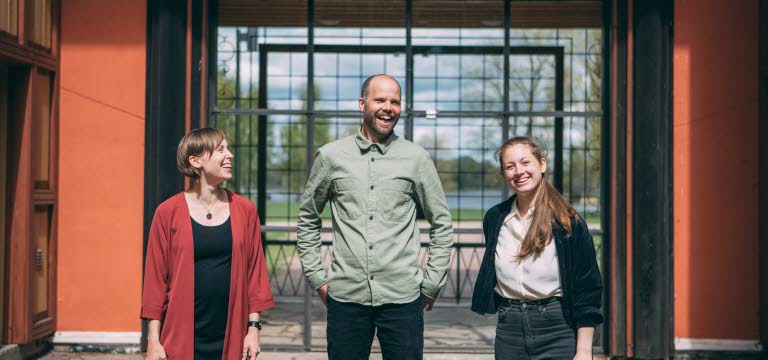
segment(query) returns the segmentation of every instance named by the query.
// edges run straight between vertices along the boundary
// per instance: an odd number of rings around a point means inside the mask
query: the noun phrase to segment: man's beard
[[[364,126],[366,126],[368,130],[374,133],[377,137],[384,138],[394,131],[394,127],[395,127],[399,119],[392,120],[392,128],[389,130],[385,130],[377,127],[376,120],[376,114],[372,112],[365,111],[363,118],[364,122]]]

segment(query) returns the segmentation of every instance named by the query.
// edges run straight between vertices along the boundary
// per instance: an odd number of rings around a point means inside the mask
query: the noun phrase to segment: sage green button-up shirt
[[[298,253],[306,275],[313,290],[329,283],[329,294],[336,300],[374,306],[391,303],[406,303],[416,300],[421,292],[434,299],[445,282],[453,238],[452,222],[438,174],[428,153],[420,147],[393,134],[379,143],[372,143],[359,134],[327,144],[318,150],[306,187],[298,217]],[[322,226],[321,214],[327,202],[331,204],[333,233],[333,253],[329,270],[323,268],[320,230]],[[421,206],[426,220],[431,224],[428,257],[423,271],[419,265],[420,235],[416,220],[417,203]]]

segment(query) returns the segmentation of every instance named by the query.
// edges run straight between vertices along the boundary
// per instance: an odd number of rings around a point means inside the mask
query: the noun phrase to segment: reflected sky
[[[463,208],[482,209],[499,198],[494,151],[505,137],[501,132],[502,123],[507,120],[511,135],[534,134],[549,150],[554,148],[554,117],[524,117],[448,118],[438,114],[438,119],[414,118],[413,141],[427,150],[434,159],[450,201]],[[268,110],[306,110],[308,58],[304,51],[287,52],[269,51],[266,65],[259,62],[262,46],[283,44],[306,45],[307,28],[247,28],[221,27],[219,31],[218,60],[219,78],[218,107],[235,108],[235,85],[239,93],[239,103],[241,108],[257,108],[258,96],[266,96]],[[499,54],[444,54],[437,47],[428,55],[416,54],[413,59],[413,110],[502,112],[503,108],[504,58]],[[511,46],[560,46],[564,52],[564,111],[600,111],[601,31],[597,29],[510,29]],[[376,52],[370,49],[364,53],[316,51],[314,61],[314,110],[335,111],[357,111],[361,83],[370,75],[385,73],[393,76],[405,87],[406,53]],[[564,161],[564,193],[573,201],[579,198],[600,196],[599,169],[600,117],[564,117],[563,159],[558,159],[550,152],[550,161]],[[274,195],[298,196],[305,180],[303,140],[305,118],[295,115],[269,115],[268,142],[268,187]],[[509,81],[510,111],[551,111],[555,109],[555,61],[553,55],[511,55]],[[413,46],[457,46],[469,49],[479,46],[503,46],[504,34],[502,29],[413,28]],[[405,30],[401,28],[318,28],[314,30],[315,44],[348,46],[373,45],[405,46]],[[361,119],[354,117],[317,117],[315,146],[355,133]],[[227,127],[227,134],[234,133],[237,126],[243,127],[243,119],[220,114],[217,125]],[[266,66],[267,90],[265,94],[258,94],[260,66]],[[405,123],[401,120],[395,131],[402,137]],[[243,146],[255,152],[255,142]],[[410,94],[403,93],[403,104],[407,102]],[[253,185],[246,185],[246,192],[251,192]],[[240,135],[253,132],[240,129]]]
[[[435,54],[431,55],[414,55],[414,110],[436,109],[440,111],[501,111],[503,107],[503,56],[494,54],[476,55]],[[512,46],[563,46],[565,54],[565,78],[564,91],[566,111],[599,111],[600,29],[510,29]],[[386,73],[398,78],[404,85],[406,59],[403,53],[354,53],[315,52],[315,63],[316,110],[355,110],[361,82],[368,76],[379,73]],[[240,50],[239,79],[240,95],[257,93],[259,70],[259,44],[307,44],[307,28],[242,28],[224,27],[219,29],[218,66],[221,78],[234,82],[237,70],[236,45]],[[510,60],[510,111],[554,111],[555,76],[554,55],[511,55]],[[270,52],[267,63],[269,109],[301,109],[306,93],[307,56],[305,52],[282,53]],[[321,45],[404,45],[405,29],[385,28],[319,28],[315,28],[315,43]],[[435,29],[415,28],[413,32],[413,45],[478,46],[502,46],[504,32],[500,29]]]

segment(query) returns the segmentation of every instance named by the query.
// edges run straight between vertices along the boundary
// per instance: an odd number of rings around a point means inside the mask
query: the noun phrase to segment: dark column
[[[600,342],[604,354],[611,355],[611,326],[612,322],[611,315],[612,306],[611,285],[612,274],[611,263],[612,245],[611,241],[613,225],[611,221],[611,208],[613,195],[611,178],[612,156],[611,143],[612,139],[611,132],[612,127],[611,118],[612,101],[611,96],[613,89],[612,57],[611,47],[613,36],[613,0],[603,1],[602,12],[603,26],[601,72],[602,76],[601,83],[601,99],[603,116],[601,118],[601,148],[600,152],[601,202],[601,221],[603,233],[602,237],[602,250],[600,259],[604,285],[603,304],[604,323],[600,328]]]
[[[203,66],[202,58],[203,24],[203,0],[190,0],[191,4],[191,66],[190,70],[191,74],[190,95],[191,100],[190,113],[190,129],[201,128],[202,118],[201,104],[203,100],[202,82]]]
[[[758,88],[759,95],[758,130],[758,185],[759,200],[758,217],[758,224],[768,224],[768,122],[765,121],[768,117],[768,1],[758,1],[759,13],[758,26],[759,46],[758,51],[759,61],[758,65],[759,69]],[[760,339],[764,348],[768,347],[768,232],[762,230],[757,232],[759,237],[760,297]]]
[[[673,247],[672,178],[672,24],[673,2],[662,0],[633,1],[633,54],[638,54],[633,60],[633,111],[632,134],[633,140],[632,161],[633,197],[632,214],[633,314],[634,354],[637,359],[658,359],[670,356],[673,350],[673,299],[672,295],[673,277],[672,251]]]
[[[147,6],[148,11],[147,32],[147,74],[145,136],[144,220],[144,256],[145,258],[148,234],[155,208],[164,200],[183,189],[184,177],[177,172],[175,159],[177,143],[185,133],[185,90],[187,5],[185,0],[149,0]],[[142,348],[146,350],[146,322],[142,324]]]
[[[215,126],[215,120],[212,115],[217,103],[217,87],[218,65],[217,53],[218,39],[218,34],[217,30],[218,24],[218,0],[206,0],[206,10],[207,24],[206,28],[207,34],[207,50],[206,54],[207,58],[207,74],[206,95],[206,126]]]
[[[612,154],[613,176],[613,185],[611,194],[613,206],[612,212],[615,219],[612,223],[611,236],[616,240],[612,243],[613,249],[612,264],[604,264],[604,269],[611,269],[602,275],[610,280],[610,286],[605,287],[607,293],[612,294],[611,298],[605,303],[609,305],[610,322],[606,324],[606,328],[610,328],[606,342],[611,345],[611,356],[626,356],[627,301],[626,303],[627,286],[626,279],[627,275],[626,218],[627,199],[626,195],[627,175],[627,145],[628,59],[628,4],[626,0],[615,0],[614,19],[616,28],[613,37],[615,41],[615,74],[615,97],[614,101],[615,115],[613,124],[615,136],[613,140],[615,150]],[[604,205],[604,209],[612,208]],[[611,148],[603,145],[606,150]],[[610,110],[604,113],[610,114]],[[603,252],[609,251],[604,248]]]

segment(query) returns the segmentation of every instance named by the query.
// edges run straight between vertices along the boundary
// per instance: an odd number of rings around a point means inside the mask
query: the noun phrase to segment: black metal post
[[[413,91],[414,87],[413,82],[413,58],[412,33],[412,27],[413,21],[412,16],[412,0],[405,0],[405,19],[406,41],[406,107],[405,130],[405,134],[404,135],[406,139],[413,141],[413,137],[414,117],[413,112],[414,96]]]
[[[563,139],[563,132],[564,128],[563,117],[557,116],[555,119],[555,157],[556,157],[554,173],[554,185],[561,193],[563,190],[563,166],[564,162]],[[562,47],[558,47],[555,56],[556,68],[555,91],[555,111],[563,111],[564,107],[564,51]]]
[[[307,72],[308,76],[307,83],[307,101],[306,108],[307,112],[306,123],[306,134],[307,138],[306,151],[306,173],[308,178],[314,159],[314,115],[312,111],[314,108],[314,45],[314,0],[308,0],[307,6],[307,26],[308,34],[306,50],[307,56]],[[312,345],[312,297],[313,289],[305,278],[304,301],[304,317],[303,344],[306,351],[310,350]]]
[[[237,109],[241,108],[241,94],[240,90],[241,70],[241,63],[240,59],[241,55],[240,44],[241,40],[241,34],[239,29],[235,29],[235,57],[236,65],[235,72],[234,95],[234,104]],[[234,139],[231,139],[236,149],[241,147],[241,138],[240,131],[241,115],[235,113],[235,134]],[[238,175],[241,171],[238,166],[238,158],[235,158],[235,165],[232,169],[235,191],[236,192],[241,192],[241,189],[245,189],[240,182]],[[244,171],[248,171],[248,169],[243,169]]]
[[[604,323],[600,326],[601,337],[595,340],[600,342],[602,353],[610,355],[611,347],[611,283],[611,251],[612,247],[611,240],[612,236],[611,207],[613,194],[611,190],[611,169],[612,163],[611,152],[611,115],[612,101],[611,96],[613,75],[611,71],[612,58],[611,45],[613,20],[612,0],[603,0],[602,12],[603,24],[602,32],[601,87],[601,109],[604,114],[601,118],[600,181],[601,206],[600,217],[602,234],[601,239],[601,255],[600,259],[604,285],[603,298],[603,307]]]
[[[190,109],[190,125],[191,129],[201,128],[202,114],[200,104],[203,99],[202,90],[202,73],[204,70],[201,65],[202,60],[203,18],[203,0],[190,0],[192,9],[191,14],[191,67],[189,70],[191,72],[190,91],[191,104]]]
[[[268,214],[266,203],[266,198],[267,147],[268,115],[258,114],[257,135],[257,195],[257,208],[259,212],[261,226],[265,225]],[[259,84],[258,109],[265,109],[267,108],[268,94],[267,89],[268,85],[267,70],[268,52],[260,47],[259,52]],[[266,245],[266,232],[262,230],[262,241]]]
[[[207,59],[204,63],[207,65],[207,69],[206,104],[206,115],[207,117],[206,126],[212,127],[216,127],[216,118],[214,112],[217,106],[218,64],[217,65],[218,57],[218,0],[207,0],[206,4],[207,8],[206,12],[207,16]]]
[[[504,59],[503,66],[503,108],[504,114],[502,118],[502,141],[505,141],[511,137],[509,125],[510,119],[509,113],[510,109],[509,103],[510,99],[510,52],[510,44],[511,8],[510,1],[504,1],[504,44],[503,55]],[[507,199],[510,195],[510,190],[508,186],[502,182],[501,187],[502,199]]]
[[[758,179],[759,185],[758,194],[758,223],[763,224],[768,223],[768,123],[764,120],[768,118],[768,2],[760,1],[758,12],[758,71],[759,75],[758,82],[758,118],[763,120],[758,122]],[[759,231],[759,237],[760,297],[760,338],[764,349],[768,348],[768,232]]]
[[[455,278],[456,276],[455,293],[455,298],[456,304],[459,304],[461,299],[461,282],[460,278],[461,274],[460,268],[461,262],[461,248],[454,248],[456,261],[456,271]]]

